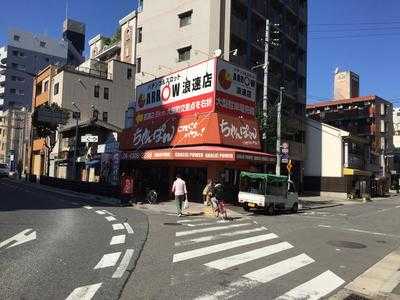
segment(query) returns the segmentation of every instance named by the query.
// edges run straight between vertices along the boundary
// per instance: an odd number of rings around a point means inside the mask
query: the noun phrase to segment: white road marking
[[[192,244],[208,241],[219,239],[219,238],[230,237],[238,235],[242,235],[267,230],[267,228],[263,227],[253,228],[255,229],[242,230],[236,231],[213,235],[197,238],[175,242],[175,246],[191,245]]]
[[[259,283],[248,279],[240,279],[236,281],[229,284],[229,285],[226,289],[218,291],[213,294],[205,295],[195,298],[197,300],[204,300],[225,299],[229,299],[237,296],[241,293],[246,289],[250,289],[254,288],[259,285]]]
[[[231,222],[227,220],[220,220],[218,221],[208,222],[196,224],[189,224],[191,223],[181,224],[183,225],[191,227],[205,226],[212,225],[227,223]]]
[[[174,254],[173,258],[173,262],[178,262],[188,260],[194,258],[211,254],[231,249],[264,241],[274,239],[279,237],[275,234],[271,233],[270,234],[260,235],[228,242],[214,245],[196,249],[175,254]]]
[[[289,273],[314,262],[315,260],[303,253],[297,256],[287,259],[266,267],[249,273],[244,275],[243,277],[257,281],[262,283],[266,283]]]
[[[126,228],[122,225],[124,224],[118,223],[114,223],[116,224],[112,224],[113,230],[122,230]]]
[[[110,245],[123,244],[125,243],[125,237],[127,236],[123,235],[115,235],[117,236],[113,236],[110,242]]]
[[[121,252],[116,252],[114,253],[105,254],[99,262],[94,268],[95,269],[104,268],[114,266],[117,262],[121,254]]]
[[[102,210],[105,212],[113,216],[115,216],[115,214],[107,210]]]
[[[283,251],[294,247],[290,243],[286,242],[282,242],[280,243],[260,248],[250,251],[231,256],[220,259],[204,264],[205,266],[219,270],[223,270],[258,259],[264,257]],[[250,277],[244,276],[250,279],[255,279]]]
[[[377,232],[375,232],[363,230],[351,228],[338,227],[334,226],[326,225],[318,225],[318,227],[325,228],[331,228],[337,230],[349,231],[354,232],[368,234],[380,236],[394,237],[399,238],[400,236],[398,235],[388,234]]]
[[[320,275],[289,291],[275,300],[299,299],[316,300],[321,298],[332,292],[343,284],[345,281],[329,270]]]
[[[190,219],[178,220],[177,223],[185,223],[198,222],[206,220],[205,218],[202,218],[198,219]]]
[[[83,208],[90,210],[94,208],[92,207],[87,205],[82,207],[85,207]]]
[[[133,234],[134,232],[131,226],[126,222],[125,221],[124,225],[126,229],[129,234]]]
[[[129,265],[131,259],[133,255],[134,251],[133,249],[127,249],[122,259],[120,264],[112,276],[112,278],[121,278]]]
[[[400,208],[400,204],[399,206],[396,206],[396,208]]]
[[[222,230],[240,227],[251,225],[253,225],[250,223],[243,223],[239,224],[236,224],[223,226],[211,227],[199,229],[197,229],[186,231],[180,231],[176,232],[176,235],[177,237],[190,235],[194,234],[207,232],[214,231]]]
[[[98,210],[96,211],[95,212],[100,215],[105,215],[106,213],[105,212],[101,210]]]
[[[68,300],[88,300],[92,299],[95,294],[100,287],[101,287],[102,283],[98,283],[96,284],[95,284],[79,287],[73,290],[73,292],[65,299]]]
[[[36,231],[30,232],[34,229],[28,228],[4,241],[0,243],[0,248],[1,248],[11,243],[13,243],[6,248],[11,248],[18,245],[31,241],[36,239]],[[26,233],[31,232],[28,234]]]
[[[104,218],[106,219],[106,220],[110,222],[118,220],[114,217],[112,216],[108,216]]]

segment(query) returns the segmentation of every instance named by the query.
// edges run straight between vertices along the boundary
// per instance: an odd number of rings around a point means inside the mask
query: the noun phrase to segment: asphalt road
[[[63,195],[39,189],[34,186],[5,179],[0,179],[0,299],[91,299],[118,299],[136,263],[147,236],[148,225],[146,216],[130,208],[115,207],[91,202],[82,197]],[[6,241],[18,234],[37,238],[13,246],[17,241]]]
[[[164,213],[149,215],[150,229],[149,237],[130,282],[122,295],[122,299],[283,299],[325,299],[336,293],[346,285],[394,250],[400,247],[400,197],[393,197],[364,204],[347,205],[316,210],[310,210],[295,214],[283,214],[272,216],[244,212],[240,207],[236,209],[244,214],[242,218],[224,222],[220,222],[200,216],[188,216],[179,219]]]

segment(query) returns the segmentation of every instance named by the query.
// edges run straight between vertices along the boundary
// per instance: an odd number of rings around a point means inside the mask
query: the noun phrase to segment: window
[[[181,48],[177,50],[178,52],[178,61],[180,62],[190,60],[190,55],[191,49],[192,47],[191,46],[187,47]]]
[[[380,132],[383,133],[385,132],[385,121],[383,120],[381,120],[380,129],[381,129]]]
[[[132,70],[133,69],[129,68],[127,70],[127,78],[128,80],[132,79]]]
[[[13,56],[18,56],[19,54],[20,53],[16,50],[13,50],[12,52]]]
[[[46,62],[50,62],[50,58],[46,57],[45,60]]]
[[[184,13],[178,15],[180,24],[180,27],[184,27],[191,24],[191,20],[193,11],[191,10]]]
[[[380,105],[380,113],[381,115],[385,115],[385,105],[386,104],[382,103]]]
[[[23,89],[19,89],[19,93],[18,91],[19,95],[24,95],[24,90]]]
[[[140,73],[141,71],[141,64],[142,62],[140,56],[138,59],[137,57],[137,62],[136,67],[137,73]]]
[[[11,80],[13,81],[17,81],[17,76],[11,76]]]
[[[59,83],[56,83],[54,86],[54,95],[57,95],[59,92]]]
[[[44,41],[40,41],[40,47],[45,48],[46,46],[46,42]]]
[[[14,41],[20,41],[20,36],[18,35],[14,35],[13,37]]]
[[[17,81],[20,82],[25,82],[25,78],[23,77],[17,77]]]
[[[94,96],[95,98],[99,98],[100,87],[97,85],[94,87]]]
[[[102,115],[102,120],[105,122],[109,121],[108,120],[108,113],[107,112],[103,112]]]
[[[11,64],[12,68],[17,69],[18,69],[18,64],[17,63],[13,63]]]
[[[11,88],[10,90],[10,94],[11,94],[15,95],[16,93],[16,89],[15,88]]]
[[[142,42],[143,35],[142,31],[142,27],[138,28],[137,34],[138,34],[137,40],[139,44],[140,43]]]
[[[36,96],[41,94],[42,92],[42,82],[38,82],[40,83],[37,83],[36,88]]]
[[[48,87],[49,81],[45,81],[44,84],[44,92],[48,91]]]
[[[25,65],[19,64],[17,64],[17,69],[20,70],[25,71],[26,68]]]
[[[104,87],[104,94],[103,92],[104,99],[108,100],[109,98],[109,88],[108,87]]]
[[[23,58],[27,57],[25,56],[27,55],[23,52],[19,52],[19,56]]]

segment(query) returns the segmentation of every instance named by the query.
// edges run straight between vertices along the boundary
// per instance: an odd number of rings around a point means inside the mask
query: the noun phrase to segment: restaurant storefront
[[[259,129],[255,116],[255,74],[221,60],[215,58],[144,84],[138,87],[136,111],[134,118],[135,122],[134,127],[124,130],[120,137],[120,171],[133,174],[139,192],[145,194],[148,189],[157,189],[162,198],[168,198],[170,186],[178,172],[187,183],[190,201],[201,201],[201,192],[208,179],[222,179],[230,196],[227,201],[235,201],[237,192],[240,170],[261,171],[266,164],[271,172],[274,168],[275,156],[261,152]]]

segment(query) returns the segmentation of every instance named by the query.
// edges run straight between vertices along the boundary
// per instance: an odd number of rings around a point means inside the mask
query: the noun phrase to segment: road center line
[[[68,300],[88,300],[92,299],[95,294],[100,287],[101,287],[102,283],[98,283],[96,284],[95,284],[79,287],[73,290],[73,292],[65,299]]]
[[[129,234],[133,234],[134,232],[131,226],[126,222],[125,221],[124,225],[126,229]]]
[[[112,276],[112,278],[121,278],[129,265],[131,259],[133,255],[134,251],[133,249],[127,249],[122,259],[120,264]]]
[[[318,227],[325,228],[330,228],[336,230],[348,231],[360,233],[375,235],[380,236],[384,236],[391,237],[400,238],[400,236],[398,235],[388,234],[377,232],[368,231],[359,229],[349,228],[339,227],[328,225],[318,225]]]

